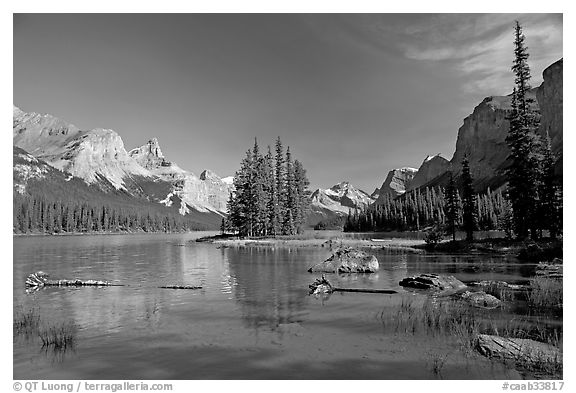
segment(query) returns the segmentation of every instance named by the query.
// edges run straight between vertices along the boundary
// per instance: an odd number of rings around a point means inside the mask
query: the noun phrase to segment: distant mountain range
[[[13,106],[14,190],[22,195],[40,189],[46,194],[72,191],[82,198],[109,198],[118,203],[145,203],[175,211],[184,216],[193,217],[214,227],[226,213],[226,203],[233,188],[232,177],[221,178],[210,170],[205,170],[198,176],[170,161],[164,155],[156,137],[139,147],[126,152],[122,139],[115,131],[108,129],[83,130],[52,115],[25,112]],[[484,99],[463,122],[458,131],[455,151],[451,161],[438,154],[426,157],[418,168],[406,167],[389,170],[381,186],[371,194],[356,188],[348,182],[343,182],[326,189],[318,189],[313,192],[308,224],[312,225],[327,218],[346,215],[350,210],[380,203],[389,196],[398,197],[411,190],[433,186],[446,186],[449,170],[457,177],[461,174],[461,163],[464,156],[468,156],[476,190],[480,193],[489,187],[496,189],[506,183],[502,171],[508,164],[509,150],[505,140],[509,126],[507,118],[510,110],[510,96],[492,96]],[[540,86],[532,89],[529,94],[534,100],[533,107],[541,113],[540,134],[550,136],[553,150],[560,158],[557,163],[557,172],[560,180],[562,175],[563,107],[563,59],[543,70],[544,81]]]
[[[216,225],[226,213],[226,202],[232,189],[231,178],[222,179],[213,172],[208,170],[203,171],[199,177],[169,161],[163,156],[157,138],[152,139],[142,146],[127,152],[121,138],[115,131],[108,129],[100,129],[82,130],[75,126],[49,114],[27,113],[14,106],[13,111],[13,142],[18,159],[14,166],[14,190],[22,194],[28,192],[27,183],[32,180],[36,181],[53,182],[62,177],[69,179],[79,179],[92,190],[96,190],[101,194],[117,195],[177,209],[181,215],[191,215],[202,218],[201,221]],[[45,184],[42,188],[46,190],[50,188]]]

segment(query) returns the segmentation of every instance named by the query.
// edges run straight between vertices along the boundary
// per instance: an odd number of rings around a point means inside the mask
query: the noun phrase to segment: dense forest
[[[202,225],[168,211],[162,213],[155,209],[146,209],[139,206],[129,207],[110,204],[101,204],[96,201],[88,202],[76,202],[69,200],[51,200],[44,197],[27,195],[13,192],[13,217],[14,233],[51,233],[108,232],[170,232],[205,229]]]
[[[227,230],[237,232],[242,236],[265,236],[292,235],[303,231],[309,209],[310,199],[309,182],[306,176],[306,171],[300,161],[293,160],[289,146],[285,152],[279,136],[276,141],[274,157],[269,145],[266,155],[260,154],[260,149],[256,139],[252,150],[247,151],[246,155],[234,177],[234,186],[235,190],[230,196],[228,207],[229,214],[225,226]]]
[[[449,221],[447,215],[447,200],[444,187],[418,189],[408,192],[401,197],[395,199],[390,195],[386,195],[382,203],[373,205],[363,210],[357,209],[349,212],[344,224],[344,230],[352,232],[361,231],[395,231],[418,230],[437,225],[447,225]],[[484,230],[506,229],[509,224],[509,203],[500,190],[493,192],[489,190],[484,194],[477,194],[476,199],[476,215],[477,229]],[[459,229],[463,224],[463,199],[460,192],[456,190],[456,225]]]

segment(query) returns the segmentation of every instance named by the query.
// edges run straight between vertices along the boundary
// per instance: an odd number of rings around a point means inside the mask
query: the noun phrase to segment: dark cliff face
[[[455,152],[450,164],[456,176],[461,173],[461,165],[464,155],[468,156],[473,177],[475,181],[475,188],[479,191],[483,191],[487,186],[496,187],[501,185],[506,181],[502,170],[509,164],[507,160],[510,152],[506,140],[509,128],[509,123],[506,119],[510,112],[511,96],[499,96],[487,97],[474,109],[473,113],[464,119],[464,124],[459,128]],[[543,73],[544,81],[540,86],[529,91],[529,96],[535,100],[531,107],[541,112],[541,122],[540,131],[544,136],[547,130],[551,137],[553,151],[561,155],[562,151],[562,73],[562,59],[547,68]]]
[[[537,91],[536,95],[540,106],[541,117],[540,132],[544,137],[548,131],[552,144],[552,150],[562,156],[563,131],[563,59],[554,63],[544,70],[543,75],[544,81]]]
[[[386,195],[391,195],[394,197],[401,195],[408,189],[410,183],[414,177],[417,171],[415,168],[403,167],[405,168],[392,169],[388,174],[382,185],[379,189],[378,196],[376,203],[379,204],[385,200]]]
[[[408,189],[411,190],[419,188],[433,180],[444,173],[448,170],[450,166],[450,162],[439,154],[434,156],[429,156],[424,160],[410,184]]]
[[[485,98],[464,121],[458,132],[455,152],[451,162],[453,170],[456,175],[461,173],[462,161],[465,155],[469,159],[472,176],[477,183],[484,183],[490,179],[502,174],[502,170],[510,152],[506,140],[509,128],[509,121],[505,118],[509,116],[511,108],[511,96],[494,96]],[[528,94],[530,98],[534,99],[533,108],[538,110],[538,105],[536,101],[536,89],[531,89]]]

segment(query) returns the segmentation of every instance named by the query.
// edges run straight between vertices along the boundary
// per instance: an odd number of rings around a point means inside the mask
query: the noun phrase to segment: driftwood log
[[[367,293],[394,294],[398,292],[394,290],[382,289],[377,289],[355,288],[341,288],[335,287],[322,275],[321,279],[316,279],[313,283],[309,285],[310,290],[310,294],[329,294],[335,292],[344,292]]]
[[[113,284],[107,281],[97,280],[79,280],[81,279],[69,280],[65,279],[53,280],[49,279],[49,274],[39,271],[29,275],[26,280],[26,287],[33,288],[37,288],[49,286],[121,286],[121,284]]]
[[[77,279],[71,280],[63,279],[55,280],[49,279],[49,274],[39,270],[38,272],[32,273],[27,277],[25,284],[26,288],[31,289],[39,289],[45,287],[54,287],[73,286],[77,287],[90,286],[96,287],[119,286],[126,286],[123,284],[115,284],[102,280],[85,280]],[[201,289],[201,286],[182,285],[174,284],[167,285],[157,287],[159,288],[168,289]]]

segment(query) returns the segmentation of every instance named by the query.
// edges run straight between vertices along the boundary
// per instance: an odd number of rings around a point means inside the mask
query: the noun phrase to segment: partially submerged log
[[[93,279],[85,280],[78,279],[70,280],[65,279],[53,280],[49,279],[49,274],[39,270],[38,272],[30,274],[27,278],[25,284],[26,288],[34,290],[35,289],[39,289],[45,287],[58,287],[71,286],[78,287],[89,286],[96,287],[119,286],[126,286],[123,284],[115,284],[102,280],[91,280]],[[194,290],[203,288],[200,286],[185,285],[173,284],[166,285],[160,286],[157,288],[170,289],[190,289]]]
[[[40,271],[29,275],[26,280],[26,287],[31,288],[39,288],[49,286],[94,286],[98,287],[105,286],[123,286],[120,284],[113,284],[107,281],[97,280],[82,280],[78,279],[70,280],[63,279],[57,280],[52,280],[48,278],[49,276],[47,273]]]
[[[309,285],[310,290],[310,294],[329,294],[335,292],[344,292],[367,293],[394,294],[398,292],[394,290],[382,289],[375,289],[353,288],[341,288],[335,287],[322,275],[321,279],[316,279],[313,283]]]
[[[173,285],[169,285],[161,286],[158,288],[169,289],[202,289],[202,287],[200,286],[183,285],[179,285],[175,284]]]

